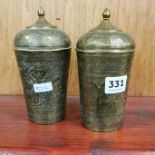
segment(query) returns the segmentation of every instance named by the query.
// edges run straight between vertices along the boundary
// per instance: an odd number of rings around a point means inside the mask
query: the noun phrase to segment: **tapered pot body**
[[[43,124],[47,124],[54,123],[58,121],[63,119],[65,116],[66,93],[67,89],[67,82],[69,63],[70,56],[70,52],[69,50],[65,50],[58,53],[59,52],[44,52],[38,51],[40,52],[22,51],[16,51],[16,56],[18,61],[18,65],[23,86],[27,108],[29,120],[35,123]]]
[[[133,52],[126,53],[96,53],[86,53],[78,52],[77,56],[78,58],[79,81],[80,85],[80,89],[81,111],[81,118],[83,123],[86,127],[96,131],[112,131],[117,129],[121,127],[123,119],[125,107],[126,96],[129,76],[130,74],[130,69],[133,56]],[[125,91],[117,93],[112,92],[121,89],[126,85]],[[109,93],[104,92],[109,90]],[[108,77],[110,80],[107,81]]]

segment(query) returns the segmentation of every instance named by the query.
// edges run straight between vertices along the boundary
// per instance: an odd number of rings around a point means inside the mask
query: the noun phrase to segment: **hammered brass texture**
[[[31,26],[29,26],[25,29],[18,33],[17,34],[15,38],[14,45],[16,50],[22,50],[27,51],[25,50],[38,51],[38,50],[45,51],[50,51],[55,50],[59,51],[70,48],[70,39],[67,34],[66,34],[60,30],[55,26],[51,25],[44,17],[45,14],[43,9],[41,7],[38,11],[38,15],[39,17],[36,23]]]
[[[84,35],[78,40],[76,48],[77,51],[78,67],[80,90],[81,114],[82,124],[83,122],[84,126],[94,131],[113,131],[119,129],[122,125],[125,108],[125,104],[129,77],[130,77],[130,71],[134,53],[135,44],[133,39],[127,34],[116,28],[111,24],[109,20],[110,16],[110,12],[109,9],[105,9],[103,16],[103,22],[98,26]],[[106,77],[116,77],[123,76],[127,76],[127,81],[125,91],[117,93],[111,93],[109,94],[105,92],[105,81]]]
[[[70,54],[70,50],[64,50],[66,51],[61,51],[61,54],[56,52],[38,52],[20,51],[16,51],[16,55],[18,60],[18,65],[23,85],[27,107],[28,114],[29,118],[29,120],[35,123],[42,124],[51,124],[63,119],[65,116],[66,93],[67,87],[67,81],[69,64]],[[34,92],[33,85],[35,83],[44,83],[47,82],[52,82],[53,87],[53,91],[37,93]]]
[[[79,76],[80,86],[81,109],[81,116],[83,124],[88,128],[89,128],[95,131],[112,131],[118,129],[121,125],[123,118],[124,111],[125,107],[125,99],[127,90],[127,88],[125,92],[116,94],[104,94],[105,78],[108,77],[119,76],[124,75],[128,75],[129,78],[129,76],[131,64],[132,62],[133,52],[128,52],[130,53],[103,53],[99,54],[93,53],[89,54],[85,53],[77,53],[78,59]]]
[[[30,121],[35,123],[42,124],[48,124],[55,123],[61,120],[65,117],[66,97],[68,72],[70,59],[70,40],[68,36],[63,32],[56,27],[52,25],[44,18],[45,14],[44,10],[41,7],[38,11],[39,18],[36,23],[28,27],[20,32],[16,35],[14,43],[16,56],[19,70],[23,85],[28,115]],[[42,89],[41,91],[36,91],[34,86],[43,85],[45,86],[40,88]],[[47,89],[48,86],[46,85],[48,82],[50,85],[50,89]],[[44,88],[45,91],[42,91]]]

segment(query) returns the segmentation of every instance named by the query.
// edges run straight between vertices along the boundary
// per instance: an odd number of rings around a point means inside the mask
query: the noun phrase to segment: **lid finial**
[[[107,8],[106,8],[103,13],[102,15],[104,20],[109,20],[111,14],[109,9]]]
[[[38,10],[38,16],[40,17],[44,17],[45,15],[45,13],[42,7],[41,6]]]

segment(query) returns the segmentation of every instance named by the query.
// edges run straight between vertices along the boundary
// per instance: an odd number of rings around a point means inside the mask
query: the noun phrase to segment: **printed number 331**
[[[109,88],[117,87],[115,88],[119,87],[122,87],[124,85],[124,81],[122,80],[116,80],[114,81],[109,81],[109,85],[110,83]]]

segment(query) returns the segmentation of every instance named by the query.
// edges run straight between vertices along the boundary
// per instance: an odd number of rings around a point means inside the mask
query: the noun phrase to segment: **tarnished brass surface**
[[[120,93],[108,94],[105,93],[105,77],[116,77],[120,76],[127,75],[129,80],[130,70],[131,66],[134,52],[135,44],[133,40],[130,36],[123,32],[117,29],[109,22],[110,12],[107,8],[103,14],[103,22],[96,28],[90,31],[86,34],[82,36],[79,40],[77,44],[77,54],[78,62],[79,78],[80,88],[81,116],[84,126],[92,130],[97,131],[110,131],[117,130],[121,125],[123,120],[123,116],[125,108],[125,103],[128,83],[128,79],[127,82],[126,91]]]
[[[37,22],[32,26],[31,26],[17,34],[14,42],[17,61],[23,85],[29,120],[35,123],[43,124],[47,124],[54,123],[61,120],[65,117],[65,110],[66,98],[67,84],[68,72],[70,57],[70,40],[68,36],[63,32],[62,32],[56,27],[51,25],[45,20],[44,15],[45,15],[44,11],[41,7],[38,12],[39,18]],[[47,82],[51,82],[54,90],[43,92],[35,92],[33,85],[36,84],[43,84]]]

